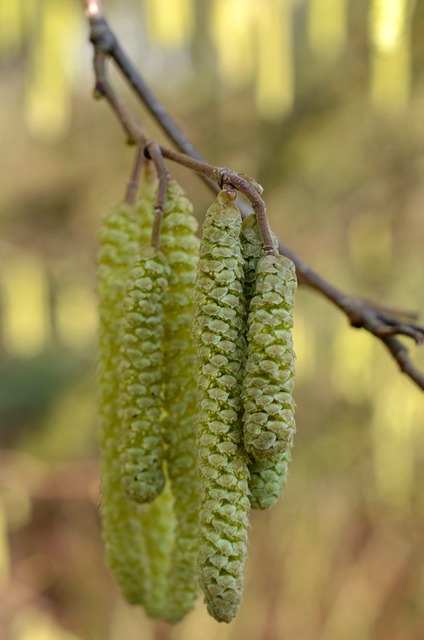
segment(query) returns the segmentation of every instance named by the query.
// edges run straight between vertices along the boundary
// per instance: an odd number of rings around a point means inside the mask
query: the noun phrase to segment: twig
[[[157,198],[154,215],[151,243],[157,250],[160,248],[160,229],[163,216],[168,182],[168,172],[165,164],[163,160],[163,156],[159,145],[155,142],[151,142],[145,147],[145,152],[154,164],[159,181]]]
[[[139,187],[140,178],[141,170],[145,160],[144,151],[144,147],[141,145],[138,146],[133,167],[130,179],[127,185],[125,196],[125,201],[130,205],[134,205],[135,203]]]
[[[180,151],[174,151],[163,146],[159,147],[162,157],[178,163],[198,173],[215,193],[226,184],[232,186],[247,196],[254,208],[260,225],[266,251],[272,251],[272,243],[266,219],[265,204],[250,180],[231,170],[210,165],[201,156],[150,90],[123,50],[105,18],[101,0],[82,0],[90,23],[90,38],[95,50],[94,64],[96,79],[96,95],[106,98],[125,130],[130,141],[143,144],[147,147],[151,141],[146,137],[140,124],[113,91],[105,76],[105,58],[110,57],[143,103],[166,134]],[[395,316],[403,316],[406,320],[407,314],[398,311],[393,313],[363,299],[345,294],[323,278],[295,255],[286,245],[279,241],[279,252],[290,258],[295,265],[299,284],[312,288],[328,299],[344,313],[353,327],[364,329],[381,340],[398,364],[401,371],[417,384],[424,391],[424,374],[416,368],[410,359],[408,348],[394,336],[401,335],[412,338],[418,344],[424,343],[424,327],[419,325],[398,320]],[[244,217],[250,213],[245,204],[241,203],[241,209]]]
[[[129,143],[145,145],[145,152],[149,153],[149,148],[155,152],[152,158],[157,169],[160,183],[166,169],[159,161],[159,155],[192,170],[207,179],[208,183],[217,183],[218,189],[227,184],[233,187],[245,195],[249,200],[255,211],[264,241],[264,248],[267,253],[274,253],[271,235],[266,215],[265,203],[259,194],[260,186],[253,180],[226,168],[221,168],[183,153],[158,144],[150,140],[145,134],[141,125],[114,91],[107,77],[105,66],[106,54],[96,49],[94,57],[94,66],[96,81],[94,94],[98,99],[105,98],[111,106],[127,135]],[[152,238],[153,245],[157,247],[159,240],[160,218],[156,217],[155,220]]]

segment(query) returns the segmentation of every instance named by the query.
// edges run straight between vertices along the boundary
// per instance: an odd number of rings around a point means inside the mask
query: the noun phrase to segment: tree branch
[[[260,196],[260,190],[252,185],[252,180],[228,169],[216,167],[206,162],[150,90],[120,45],[106,19],[101,0],[82,0],[90,25],[90,40],[94,46],[95,96],[106,98],[125,131],[130,142],[142,144],[147,151],[152,142],[145,134],[141,125],[120,99],[116,95],[106,77],[105,64],[107,58],[111,58],[139,98],[168,137],[180,151],[176,151],[155,144],[156,154],[159,149],[161,156],[197,172],[215,193],[226,184],[245,194],[254,208],[264,239],[265,251],[272,251],[272,243],[266,218],[265,204]],[[352,327],[364,329],[382,341],[404,374],[410,378],[420,389],[424,391],[424,374],[412,364],[407,347],[394,336],[401,335],[411,338],[418,344],[424,343],[424,326],[397,319],[400,315],[406,318],[409,314],[382,308],[376,304],[357,297],[349,296],[327,281],[301,260],[285,245],[279,240],[279,252],[294,261],[299,284],[310,287],[328,299],[344,313]],[[250,209],[242,201],[240,208],[244,217],[250,214]]]

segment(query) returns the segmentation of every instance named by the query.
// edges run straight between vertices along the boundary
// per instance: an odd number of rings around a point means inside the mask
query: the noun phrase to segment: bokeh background
[[[0,638],[15,640],[369,640],[421,640],[424,636],[424,405],[422,393],[401,375],[380,344],[369,335],[349,328],[344,317],[316,294],[302,287],[298,293],[295,317],[295,345],[297,353],[297,437],[285,499],[269,512],[253,514],[244,600],[236,620],[227,626],[209,619],[202,604],[176,629],[147,620],[141,611],[124,604],[104,563],[98,517],[98,459],[94,384],[96,319],[95,284],[96,234],[102,212],[122,198],[134,155],[107,106],[92,100],[93,77],[87,27],[79,0],[0,0],[0,564]],[[338,287],[388,305],[424,314],[424,2],[390,0],[104,0],[109,19],[142,73],[199,149],[213,163],[252,174],[263,184],[272,227],[291,248]],[[194,174],[175,166],[171,169],[191,196],[200,222],[212,197]],[[114,73],[113,82],[155,138],[164,140],[158,129]],[[424,355],[411,344],[412,357],[424,367]]]

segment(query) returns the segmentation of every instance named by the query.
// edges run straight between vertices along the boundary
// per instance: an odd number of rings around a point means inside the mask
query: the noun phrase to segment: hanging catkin
[[[165,300],[165,326],[164,361],[165,405],[168,410],[164,423],[167,452],[168,470],[175,502],[176,526],[175,544],[172,553],[167,594],[166,620],[173,623],[179,622],[194,606],[199,592],[197,570],[198,542],[198,502],[199,494],[196,464],[195,422],[196,412],[196,384],[194,374],[195,355],[192,340],[192,303],[198,256],[199,241],[195,234],[198,224],[192,213],[192,206],[181,188],[173,179],[168,182],[167,197],[161,231],[161,247],[170,266],[169,286]]]
[[[243,265],[239,239],[241,224],[240,212],[234,202],[235,192],[221,191],[207,213],[204,224],[194,298],[194,334],[197,354],[198,414],[198,464],[200,483],[199,535],[200,539],[199,564],[200,580],[209,613],[219,621],[229,622],[236,614],[242,597],[244,565],[247,551],[248,512],[249,508],[247,458],[242,445],[241,418],[240,375],[245,354],[244,328]]]
[[[125,284],[131,262],[135,258],[138,247],[136,240],[137,232],[133,209],[123,204],[110,210],[102,220],[99,236],[98,278],[99,329],[97,374],[99,418],[99,439],[101,451],[101,515],[107,562],[126,599],[131,603],[143,603],[146,593],[146,574],[147,570],[144,541],[141,528],[140,510],[127,496],[122,486],[119,459],[119,449],[121,422],[118,416],[119,406],[119,382],[120,342],[123,319],[122,312]]]
[[[255,292],[249,307],[247,339],[248,351],[243,388],[244,416],[244,441],[247,452],[257,460],[264,460],[278,453],[287,454],[291,448],[295,431],[293,389],[295,355],[293,349],[291,330],[293,325],[292,312],[296,280],[294,266],[291,260],[283,256],[267,255],[259,258],[256,271]]]
[[[154,502],[144,507],[142,518],[142,522],[148,562],[148,568],[149,582],[144,604],[145,611],[148,616],[157,619],[166,619],[168,607],[167,602],[168,576],[172,556],[171,554],[174,542],[175,528],[174,500],[168,480],[163,491]]]
[[[156,498],[163,489],[165,483],[164,464],[163,432],[160,421],[163,406],[162,385],[164,326],[163,304],[169,276],[169,268],[164,256],[152,247],[148,246],[142,249],[129,274],[126,289],[122,335],[121,359],[119,371],[121,382],[121,413],[123,434],[120,455],[123,486],[131,498],[140,503],[150,502]]]
[[[255,460],[251,458],[249,462],[249,478],[250,502],[253,509],[265,509],[274,505],[283,493],[287,479],[289,455],[285,453],[278,453],[265,460]],[[257,265],[260,257],[264,255],[263,241],[256,217],[253,213],[243,221],[241,235],[242,250],[245,261],[245,276],[244,291],[247,310],[255,292],[255,285]],[[274,247],[278,246],[276,241]]]

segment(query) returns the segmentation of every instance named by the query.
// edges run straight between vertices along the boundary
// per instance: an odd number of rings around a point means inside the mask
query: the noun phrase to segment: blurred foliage
[[[107,107],[92,101],[91,53],[81,7],[76,0],[0,0],[0,128],[3,152],[0,157],[0,447],[0,637],[15,640],[81,639],[268,640],[420,640],[424,635],[424,474],[423,395],[399,373],[381,345],[363,332],[355,331],[322,298],[302,288],[297,297],[294,340],[297,353],[297,436],[287,495],[273,511],[253,514],[245,599],[239,615],[229,627],[209,619],[202,605],[175,630],[153,623],[123,603],[104,564],[96,507],[98,481],[94,399],[96,230],[103,210],[122,197],[133,156]],[[253,175],[263,184],[273,229],[296,251],[337,286],[388,305],[424,313],[423,265],[424,82],[424,3],[404,0],[147,0],[105,1],[109,19],[143,74],[207,159]],[[192,198],[200,220],[212,196],[183,168],[171,167]],[[116,85],[156,138],[164,139],[117,78]],[[424,366],[424,354],[412,346],[413,357]]]

